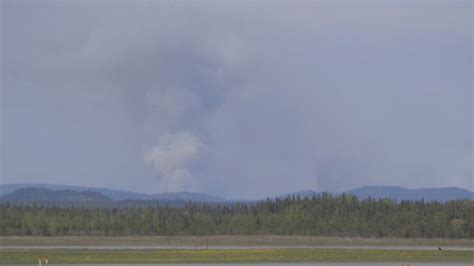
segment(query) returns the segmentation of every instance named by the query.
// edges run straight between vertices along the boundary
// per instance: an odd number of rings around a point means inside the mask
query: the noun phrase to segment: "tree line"
[[[324,194],[302,198],[293,196],[282,199],[268,200],[252,204],[208,205],[189,202],[182,208],[160,205],[144,207],[102,208],[64,207],[53,206],[0,204],[0,235],[23,235],[46,236],[87,235],[121,236],[128,235],[240,235],[263,234],[326,236],[357,237],[445,238],[474,238],[474,200],[459,200],[444,202],[405,201],[397,202],[387,199],[370,199],[360,200],[354,196],[344,195],[335,197],[330,194]]]

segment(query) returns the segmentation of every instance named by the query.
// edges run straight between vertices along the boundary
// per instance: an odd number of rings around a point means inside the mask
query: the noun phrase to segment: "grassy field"
[[[290,246],[315,246],[319,245],[364,246],[470,246],[474,246],[474,239],[462,239],[458,240],[440,239],[390,239],[386,238],[378,239],[354,238],[321,237],[299,236],[288,236],[260,235],[250,236],[155,236],[102,237],[103,236],[77,236],[55,237],[35,237],[13,236],[0,236],[0,245],[66,245],[121,245],[128,246],[139,245],[144,246],[148,245],[159,246],[174,245],[191,246],[198,245],[203,246],[208,244],[212,246]]]
[[[48,256],[51,264],[73,264],[77,263],[86,264],[125,263],[218,263],[283,262],[399,262],[403,263],[424,262],[461,262],[468,263],[474,261],[474,251],[438,251],[402,250],[365,250],[343,249],[269,249],[247,250],[111,250],[11,250],[1,249],[0,254],[0,263],[5,264],[21,264],[36,263],[39,256]]]

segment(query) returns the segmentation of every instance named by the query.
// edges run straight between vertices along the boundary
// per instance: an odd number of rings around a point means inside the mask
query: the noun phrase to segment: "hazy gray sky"
[[[187,190],[210,193],[227,197],[259,197],[306,189],[337,191],[362,185],[396,185],[408,187],[459,186],[473,190],[472,103],[473,1],[235,1],[224,3],[217,1],[24,1],[1,0],[2,55],[1,100],[1,183],[54,183],[108,187],[150,192]]]

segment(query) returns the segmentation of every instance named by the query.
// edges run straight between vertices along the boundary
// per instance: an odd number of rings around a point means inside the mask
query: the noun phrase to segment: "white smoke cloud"
[[[3,1],[2,23],[3,41],[2,120],[4,124],[2,150],[5,182],[47,182],[77,184],[108,184],[154,193],[156,178],[148,167],[153,166],[163,185],[162,190],[185,189],[235,197],[263,197],[302,189],[339,190],[370,184],[414,187],[461,186],[473,189],[472,160],[472,15],[468,4],[422,3],[375,4],[371,3],[336,4],[320,1],[293,3],[286,1],[266,3],[251,2],[218,5],[201,1],[193,5],[183,3],[159,1],[128,3],[65,4],[46,0],[40,5]],[[49,180],[37,180],[29,174],[46,176]],[[196,134],[205,138],[205,152]],[[151,148],[144,159],[142,146]],[[191,167],[198,161],[203,167]],[[80,166],[82,171],[70,171]]]
[[[197,157],[203,145],[200,139],[190,132],[181,132],[173,134],[168,133],[163,135],[159,138],[159,143],[148,152],[145,156],[145,162],[151,164],[161,178],[162,184],[162,191],[169,192],[178,191],[183,189],[191,175],[186,166]]]

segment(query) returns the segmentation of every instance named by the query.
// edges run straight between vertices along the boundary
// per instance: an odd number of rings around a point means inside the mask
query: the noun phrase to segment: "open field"
[[[300,236],[286,236],[264,235],[250,235],[248,236],[138,236],[116,237],[88,236],[43,237],[17,236],[0,236],[0,246],[22,245],[27,246],[44,246],[48,245],[53,246],[75,246],[79,245],[106,246],[191,246],[197,245],[202,247],[207,245],[212,246],[420,246],[447,247],[451,246],[458,247],[474,247],[474,239],[396,239],[384,238],[378,239],[356,238],[320,237]]]
[[[315,249],[273,249],[239,250],[125,250],[50,250],[46,251],[40,250],[19,250],[1,249],[0,254],[0,260],[2,264],[21,264],[36,263],[39,256],[48,256],[51,264],[96,264],[119,263],[242,263],[297,262],[395,262],[407,263],[420,262],[469,263],[474,261],[474,251],[448,251],[392,250]]]
[[[192,236],[154,237],[150,236],[108,237],[80,236],[56,237],[34,237],[6,236],[0,237],[0,264],[13,263],[35,263],[38,256],[48,256],[53,264],[57,263],[76,264],[135,263],[235,263],[289,262],[425,262],[435,262],[468,263],[474,260],[473,239],[456,240],[435,239],[376,239],[319,237],[258,235],[260,236]],[[437,246],[446,247],[446,250],[438,251]]]
[[[293,263],[283,262],[285,263],[273,263],[269,264],[265,263],[212,263],[212,266],[263,266],[267,265],[278,266],[447,266],[445,265],[454,266],[472,266],[472,263],[441,263],[425,262],[411,263],[389,262],[380,262],[370,263],[366,262],[362,263],[332,262],[321,262],[313,263],[315,262],[303,263],[299,262]],[[159,266],[210,266],[209,263],[156,263],[155,264],[145,263],[140,264],[134,263],[126,263],[128,264],[120,263],[108,263],[105,265],[112,266],[150,266],[154,265]],[[102,266],[105,264],[66,264],[64,265],[79,266]],[[7,265],[22,265],[20,264],[4,264]]]

